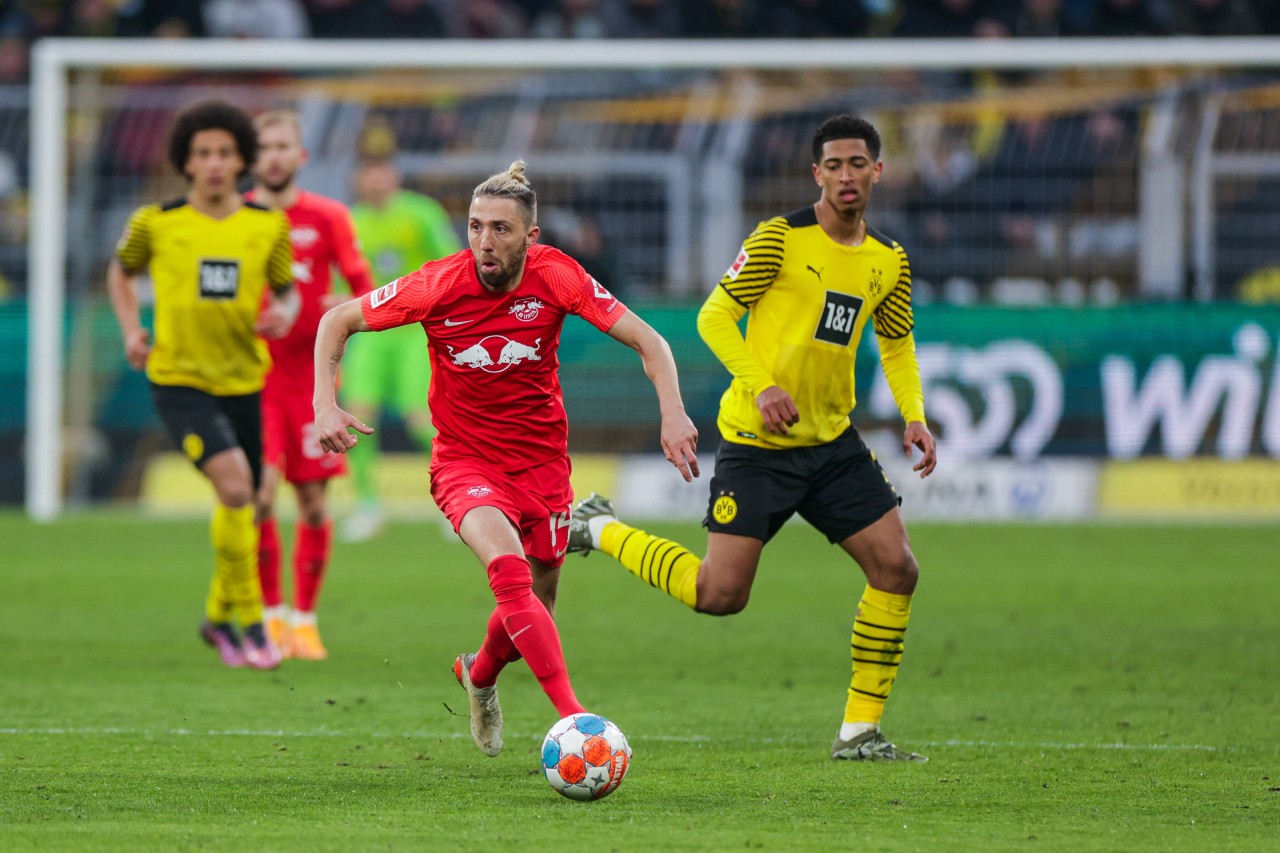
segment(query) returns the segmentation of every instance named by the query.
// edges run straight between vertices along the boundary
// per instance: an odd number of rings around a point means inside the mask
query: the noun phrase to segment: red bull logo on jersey
[[[536,319],[540,310],[546,306],[535,297],[525,297],[515,301],[509,310],[509,314],[514,316],[519,320],[526,322]]]
[[[308,258],[299,260],[295,258],[291,266],[293,280],[300,283],[309,284],[313,282],[312,265],[312,259]]]
[[[304,249],[309,248],[317,242],[320,236],[318,231],[313,227],[309,225],[303,225],[291,229],[290,234],[291,243],[295,248]]]
[[[498,373],[526,361],[540,361],[542,357],[538,352],[541,338],[535,339],[532,346],[500,335],[489,335],[478,342],[461,350],[457,350],[451,345],[446,345],[455,365],[479,369],[492,373]]]

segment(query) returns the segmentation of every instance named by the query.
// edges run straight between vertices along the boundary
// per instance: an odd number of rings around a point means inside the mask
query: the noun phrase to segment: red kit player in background
[[[325,496],[329,479],[347,472],[344,458],[322,451],[313,418],[314,346],[317,327],[324,312],[348,297],[331,292],[331,268],[336,265],[356,297],[373,289],[369,268],[358,247],[350,214],[340,202],[300,189],[296,175],[307,159],[298,118],[292,111],[279,110],[264,113],[255,120],[259,145],[252,200],[284,211],[289,219],[295,284],[301,296],[301,314],[287,337],[268,342],[273,363],[262,395],[263,477],[257,500],[260,529],[259,566],[267,628],[284,656],[315,661],[328,656],[316,624],[315,607],[330,556],[333,527]],[[282,548],[273,509],[281,474],[294,488],[298,509],[293,556],[293,612],[284,605],[281,581]]]
[[[574,313],[638,353],[659,398],[663,452],[688,482],[697,475],[696,430],[683,408],[674,359],[665,340],[563,252],[538,244],[536,198],[519,160],[505,172],[493,175],[474,190],[468,218],[469,249],[430,263],[358,300],[331,309],[321,322],[315,352],[315,419],[322,448],[342,454],[371,429],[336,405],[334,387],[347,339],[354,333],[420,323],[433,365],[428,399],[436,429],[430,470],[432,497],[485,568],[496,603],[480,650],[457,658],[453,672],[470,697],[472,739],[490,757],[502,749],[502,718],[495,685],[503,666],[523,656],[561,718],[584,710],[573,692],[552,614],[559,574],[566,551],[571,500],[568,425],[558,373],[557,351],[564,318]]]

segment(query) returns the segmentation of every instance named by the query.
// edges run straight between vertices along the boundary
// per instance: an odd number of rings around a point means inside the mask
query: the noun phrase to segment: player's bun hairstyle
[[[812,146],[813,164],[821,163],[824,144],[829,141],[843,139],[860,139],[864,141],[873,160],[879,160],[881,151],[881,139],[875,127],[865,119],[849,114],[830,117],[820,125],[813,137]]]
[[[190,154],[191,142],[195,134],[201,131],[217,129],[228,131],[233,137],[245,166],[237,177],[242,178],[248,175],[258,153],[257,133],[251,117],[243,110],[227,102],[219,100],[208,100],[193,105],[178,115],[169,136],[168,153],[170,162],[179,173],[185,175],[185,167]]]
[[[531,225],[537,221],[537,204],[536,195],[525,173],[526,163],[522,160],[517,159],[503,172],[493,174],[474,189],[473,198],[487,197],[510,198],[514,200],[524,209],[526,224]]]

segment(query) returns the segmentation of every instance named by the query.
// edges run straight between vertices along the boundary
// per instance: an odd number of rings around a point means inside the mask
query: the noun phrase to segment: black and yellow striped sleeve
[[[137,209],[131,216],[125,230],[116,246],[116,255],[123,269],[131,275],[142,271],[147,265],[151,256],[151,239],[152,223],[159,211],[159,205],[149,204]]]
[[[268,263],[268,280],[272,288],[277,291],[284,290],[292,285],[293,275],[292,267],[293,261],[293,253],[290,238],[290,230],[288,218],[283,212],[277,210],[272,212],[277,222],[277,234]]]
[[[913,333],[914,317],[911,302],[911,275],[907,254],[900,244],[891,241],[892,249],[899,257],[899,275],[894,287],[873,313],[873,323],[878,339],[884,375],[905,422],[925,422],[922,382]]]
[[[743,243],[739,256],[720,281],[720,286],[734,301],[748,308],[761,298],[773,283],[782,265],[786,236],[791,227],[783,217],[776,217],[759,224]]]
[[[911,271],[906,251],[900,244],[893,242],[892,247],[899,259],[899,272],[898,279],[888,295],[873,312],[873,326],[876,333],[880,338],[893,339],[902,338],[911,333],[914,327],[914,318],[911,300]]]

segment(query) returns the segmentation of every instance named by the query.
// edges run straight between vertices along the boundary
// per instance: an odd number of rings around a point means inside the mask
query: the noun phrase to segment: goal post
[[[245,86],[257,85],[257,72],[326,73],[402,70],[452,72],[571,73],[586,79],[603,72],[805,73],[890,71],[1025,71],[1061,69],[1275,69],[1280,66],[1280,42],[1272,38],[1171,38],[996,41],[945,40],[767,41],[572,41],[293,42],[48,39],[36,43],[32,57],[31,108],[31,185],[28,298],[29,324],[25,462],[25,509],[31,518],[45,522],[57,518],[64,508],[64,405],[68,243],[81,237],[67,234],[72,76],[132,69],[224,71],[244,75]],[[702,277],[724,250],[720,242],[739,239],[748,212],[714,205],[737,205],[744,180],[736,162],[705,162],[707,172],[727,173],[725,190],[716,202],[658,206],[677,231],[687,231],[692,218],[716,219],[718,237],[704,259],[687,259]],[[802,84],[784,93],[742,87],[738,103],[712,105],[704,123],[717,125],[719,143],[740,158],[750,159],[744,136],[732,127],[749,114],[802,107],[806,94]],[[1212,295],[1212,210],[1194,222],[1197,281],[1209,282],[1195,292],[1205,299]],[[1144,262],[1172,276],[1168,253],[1144,247]],[[669,270],[682,251],[697,254],[698,248],[662,240]],[[1180,240],[1180,234],[1161,236],[1154,209],[1147,229],[1152,239]],[[1171,195],[1150,189],[1150,207],[1167,207]],[[1274,169],[1274,163],[1233,162],[1232,169]],[[668,184],[681,185],[688,173],[666,170]],[[1204,190],[1205,174],[1197,171],[1193,189]],[[1170,175],[1167,162],[1152,174]],[[570,158],[560,168],[571,171],[576,163]],[[428,157],[423,167],[440,162]]]

